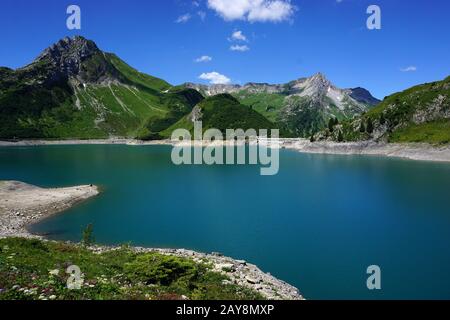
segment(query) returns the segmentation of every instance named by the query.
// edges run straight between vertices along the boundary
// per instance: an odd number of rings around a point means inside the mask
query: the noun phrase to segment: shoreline
[[[346,155],[358,155],[379,156],[391,158],[396,158],[420,161],[445,162],[450,162],[450,145],[436,146],[424,143],[409,143],[405,144],[391,143],[380,143],[371,141],[338,143],[332,142],[316,142],[312,143],[306,139],[283,139],[282,148],[310,154],[323,154]]]
[[[61,188],[42,188],[25,183],[16,181],[0,181],[0,238],[7,237],[23,237],[27,238],[31,237],[44,239],[40,236],[31,234],[28,230],[27,227],[57,214],[61,213],[74,206],[100,194],[99,187],[92,185],[85,185],[73,187]]]
[[[100,192],[97,186],[89,185],[65,188],[43,188],[16,181],[0,181],[0,239],[13,237],[28,238],[35,238],[45,241],[51,241],[42,236],[33,234],[28,231],[27,227],[52,216],[61,213],[77,204],[97,196]],[[208,254],[185,249],[166,249],[135,247],[131,248],[137,253],[154,252],[191,259],[199,263],[206,260],[212,264],[214,271],[225,275],[235,284],[255,290],[269,300],[304,300],[297,288],[262,271],[258,267],[243,260],[238,260],[215,253]],[[94,246],[89,249],[96,253],[117,250],[118,246]]]
[[[294,150],[302,153],[317,154],[356,155],[366,155],[399,158],[419,161],[450,162],[450,145],[436,146],[425,143],[380,143],[371,141],[349,142],[344,142],[340,143],[324,141],[325,142],[311,142],[307,139],[297,138],[279,138],[279,148],[283,149]],[[8,141],[0,141],[0,147],[20,147],[43,146],[82,145],[121,145],[140,146],[163,145],[177,145],[177,142],[169,140],[144,141],[132,139],[127,139],[113,138],[111,139],[73,140],[21,140],[16,142]],[[233,145],[235,141],[223,141],[225,146]],[[217,146],[218,142],[213,142],[205,145],[213,146]],[[199,146],[199,142],[194,142],[194,146]]]

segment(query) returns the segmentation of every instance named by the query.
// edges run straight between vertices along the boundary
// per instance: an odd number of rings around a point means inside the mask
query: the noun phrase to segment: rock
[[[222,270],[220,271],[233,272],[235,271],[235,267],[234,264],[230,263],[224,263],[216,265],[217,269]]]
[[[223,254],[218,252],[212,252],[211,254],[212,256],[223,257]]]
[[[252,277],[247,276],[246,278],[245,278],[248,283],[252,284],[256,284],[260,283],[260,280],[252,278]]]

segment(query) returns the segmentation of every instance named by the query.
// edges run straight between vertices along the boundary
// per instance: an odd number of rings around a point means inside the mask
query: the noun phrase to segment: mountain
[[[190,89],[176,89],[163,80],[139,72],[128,65],[115,55],[101,51],[94,42],[79,36],[72,38],[64,38],[42,52],[31,64],[19,69],[0,68],[0,138],[6,139],[23,138],[106,138],[115,136],[126,137],[134,137],[149,119],[163,119],[175,115],[182,116],[190,112],[195,105],[204,98],[197,91]]]
[[[181,119],[176,123],[161,133],[163,138],[169,138],[173,130],[180,128],[188,129],[193,134],[194,121],[202,121],[203,131],[211,128],[220,129],[224,135],[227,129],[244,129],[242,130],[254,129],[258,131],[260,129],[278,129],[276,125],[268,120],[266,118],[249,107],[241,104],[238,100],[229,94],[218,94],[205,99],[195,106],[191,113]]]
[[[208,86],[190,83],[186,83],[184,87],[197,90],[205,96],[211,96],[224,93],[232,94],[243,104],[251,107],[271,121],[296,136],[307,136],[324,128],[331,118],[336,118],[340,120],[348,119],[367,111],[379,102],[370,92],[362,88],[348,89],[340,89],[334,86],[323,74],[319,73],[307,78],[303,78],[284,84],[250,83],[243,86],[235,85],[216,85]]]
[[[264,122],[269,128],[278,127],[284,136],[307,136],[324,128],[331,118],[348,119],[367,111],[378,102],[366,89],[339,89],[320,73],[308,78],[303,78],[284,84],[275,85],[256,83],[249,83],[244,86],[234,85],[222,85],[208,86],[189,84],[175,87],[161,79],[141,73],[128,65],[114,54],[101,51],[93,41],[77,36],[73,38],[64,38],[43,51],[31,64],[16,70],[0,67],[0,139],[26,139],[39,138],[43,139],[96,138],[122,137],[148,139],[159,139],[167,136],[167,130],[183,121],[206,96],[204,105],[224,103],[223,111],[219,108],[205,108],[206,119],[216,119],[212,113],[222,120],[216,125],[238,125],[239,112],[244,127],[253,122],[257,127]],[[217,100],[211,97],[230,93],[235,99],[231,101],[230,96],[220,96]]]
[[[320,139],[352,141],[363,140],[371,140],[393,142],[416,142],[439,143],[450,143],[450,76],[441,81],[419,85],[387,97],[378,105],[361,116],[350,121],[346,121],[320,133],[315,138]]]

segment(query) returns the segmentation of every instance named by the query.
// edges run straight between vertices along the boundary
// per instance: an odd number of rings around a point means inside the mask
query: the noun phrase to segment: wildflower
[[[49,275],[56,276],[60,275],[59,274],[59,269],[55,269],[53,270],[49,270]]]

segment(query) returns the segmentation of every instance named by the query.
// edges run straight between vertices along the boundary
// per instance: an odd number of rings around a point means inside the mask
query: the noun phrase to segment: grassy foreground
[[[117,250],[100,253],[95,253],[80,245],[41,241],[34,239],[9,238],[0,240],[0,300],[85,300],[89,299],[100,300],[147,300],[151,299],[162,300],[184,299],[199,300],[197,299],[216,300],[228,299],[237,300],[255,300],[264,298],[259,294],[247,288],[231,284],[226,276],[212,271],[207,261],[199,263],[190,259],[164,255],[157,253],[137,253],[125,246]],[[70,290],[66,286],[70,275],[66,273],[68,266],[77,265],[81,271],[82,285],[80,290]]]

